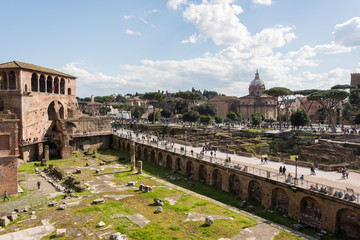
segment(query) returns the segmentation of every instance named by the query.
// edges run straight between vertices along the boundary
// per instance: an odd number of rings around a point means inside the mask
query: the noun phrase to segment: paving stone
[[[64,237],[66,234],[66,229],[57,229],[56,232],[55,236],[58,237]]]
[[[105,226],[106,224],[102,221],[101,221],[95,226],[99,228]]]
[[[146,226],[150,221],[145,218],[145,217],[140,214],[135,214],[137,215],[126,215],[126,219],[127,217],[128,219],[136,224],[142,228]]]
[[[7,226],[10,222],[9,218],[5,216],[4,216],[0,218],[0,226],[4,226],[3,227]]]

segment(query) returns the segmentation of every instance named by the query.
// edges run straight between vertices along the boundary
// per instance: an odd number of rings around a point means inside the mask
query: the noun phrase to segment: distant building
[[[235,97],[216,96],[208,101],[215,106],[217,110],[219,115],[225,117],[229,111],[233,111],[237,113],[241,113],[245,120],[250,120],[252,114],[258,112],[262,114],[265,118],[269,119],[271,118],[276,119],[277,114],[276,109],[277,100],[270,96],[264,94],[265,88],[264,82],[260,79],[258,70],[255,75],[255,79],[250,82],[249,89],[249,95],[244,96],[239,98]]]
[[[351,73],[351,77],[350,84],[352,86],[359,86],[360,84],[360,73]]]

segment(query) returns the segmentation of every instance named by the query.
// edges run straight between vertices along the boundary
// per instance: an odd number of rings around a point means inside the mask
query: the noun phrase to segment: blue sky
[[[1,25],[0,46],[0,63],[17,60],[59,70],[77,77],[77,95],[81,96],[119,94],[165,90],[172,92],[189,90],[193,87],[202,90],[212,90],[234,96],[245,96],[248,92],[248,87],[257,68],[267,88],[278,86],[288,87],[292,90],[315,88],[327,89],[336,84],[347,84],[350,80],[350,72],[360,72],[360,0],[202,0],[204,1],[186,0],[151,1],[147,0],[31,0],[2,1],[0,20]]]

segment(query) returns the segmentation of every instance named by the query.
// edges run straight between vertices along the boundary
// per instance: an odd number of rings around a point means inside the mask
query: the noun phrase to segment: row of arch
[[[136,157],[143,159],[171,170],[176,171],[188,176],[192,176],[196,180],[200,180],[206,182],[207,184],[216,186],[222,190],[233,192],[245,199],[255,199],[264,205],[269,205],[274,208],[290,215],[297,211],[299,212],[297,218],[307,225],[315,229],[319,229],[323,228],[323,216],[324,212],[318,201],[310,195],[301,195],[299,200],[299,206],[295,206],[291,200],[293,198],[299,198],[299,195],[295,196],[291,190],[268,183],[269,187],[260,184],[260,180],[253,179],[240,173],[230,171],[206,164],[205,162],[189,159],[170,152],[167,152],[150,147],[136,144],[135,151]],[[360,213],[347,208],[342,208],[336,211],[336,232],[342,232],[351,237],[356,238],[360,238]],[[119,139],[115,141],[115,147],[125,152],[130,152],[130,141]],[[265,195],[270,195],[270,204],[264,204],[267,201]],[[298,210],[293,210],[298,207]]]
[[[65,94],[66,85],[65,83],[65,79],[63,78],[59,79],[58,77],[52,78],[54,77],[49,76],[46,78],[44,74],[41,74],[39,78],[36,73],[33,73],[31,79],[31,91],[34,92],[42,92],[60,94]],[[71,95],[71,88],[68,88],[68,95]]]
[[[3,90],[13,90],[17,89],[16,76],[14,71],[7,72],[3,71],[0,75],[0,89]]]

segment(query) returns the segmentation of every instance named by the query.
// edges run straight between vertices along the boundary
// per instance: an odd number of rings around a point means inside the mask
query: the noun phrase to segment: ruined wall
[[[112,135],[105,135],[101,136],[81,137],[74,138],[73,143],[70,144],[75,148],[72,150],[85,150],[90,148],[93,149],[107,149],[111,148],[112,139]]]
[[[98,132],[110,132],[111,130],[110,117],[108,116],[103,116],[101,117],[85,117],[77,119],[73,119],[66,121],[66,127],[67,131],[70,135],[73,134],[87,133]]]
[[[320,164],[334,164],[349,163],[355,159],[355,154],[354,149],[350,148],[344,147],[338,144],[332,143],[321,142],[321,143],[309,146],[299,146],[299,157],[301,160],[305,160],[309,162],[313,162],[315,165]]]

